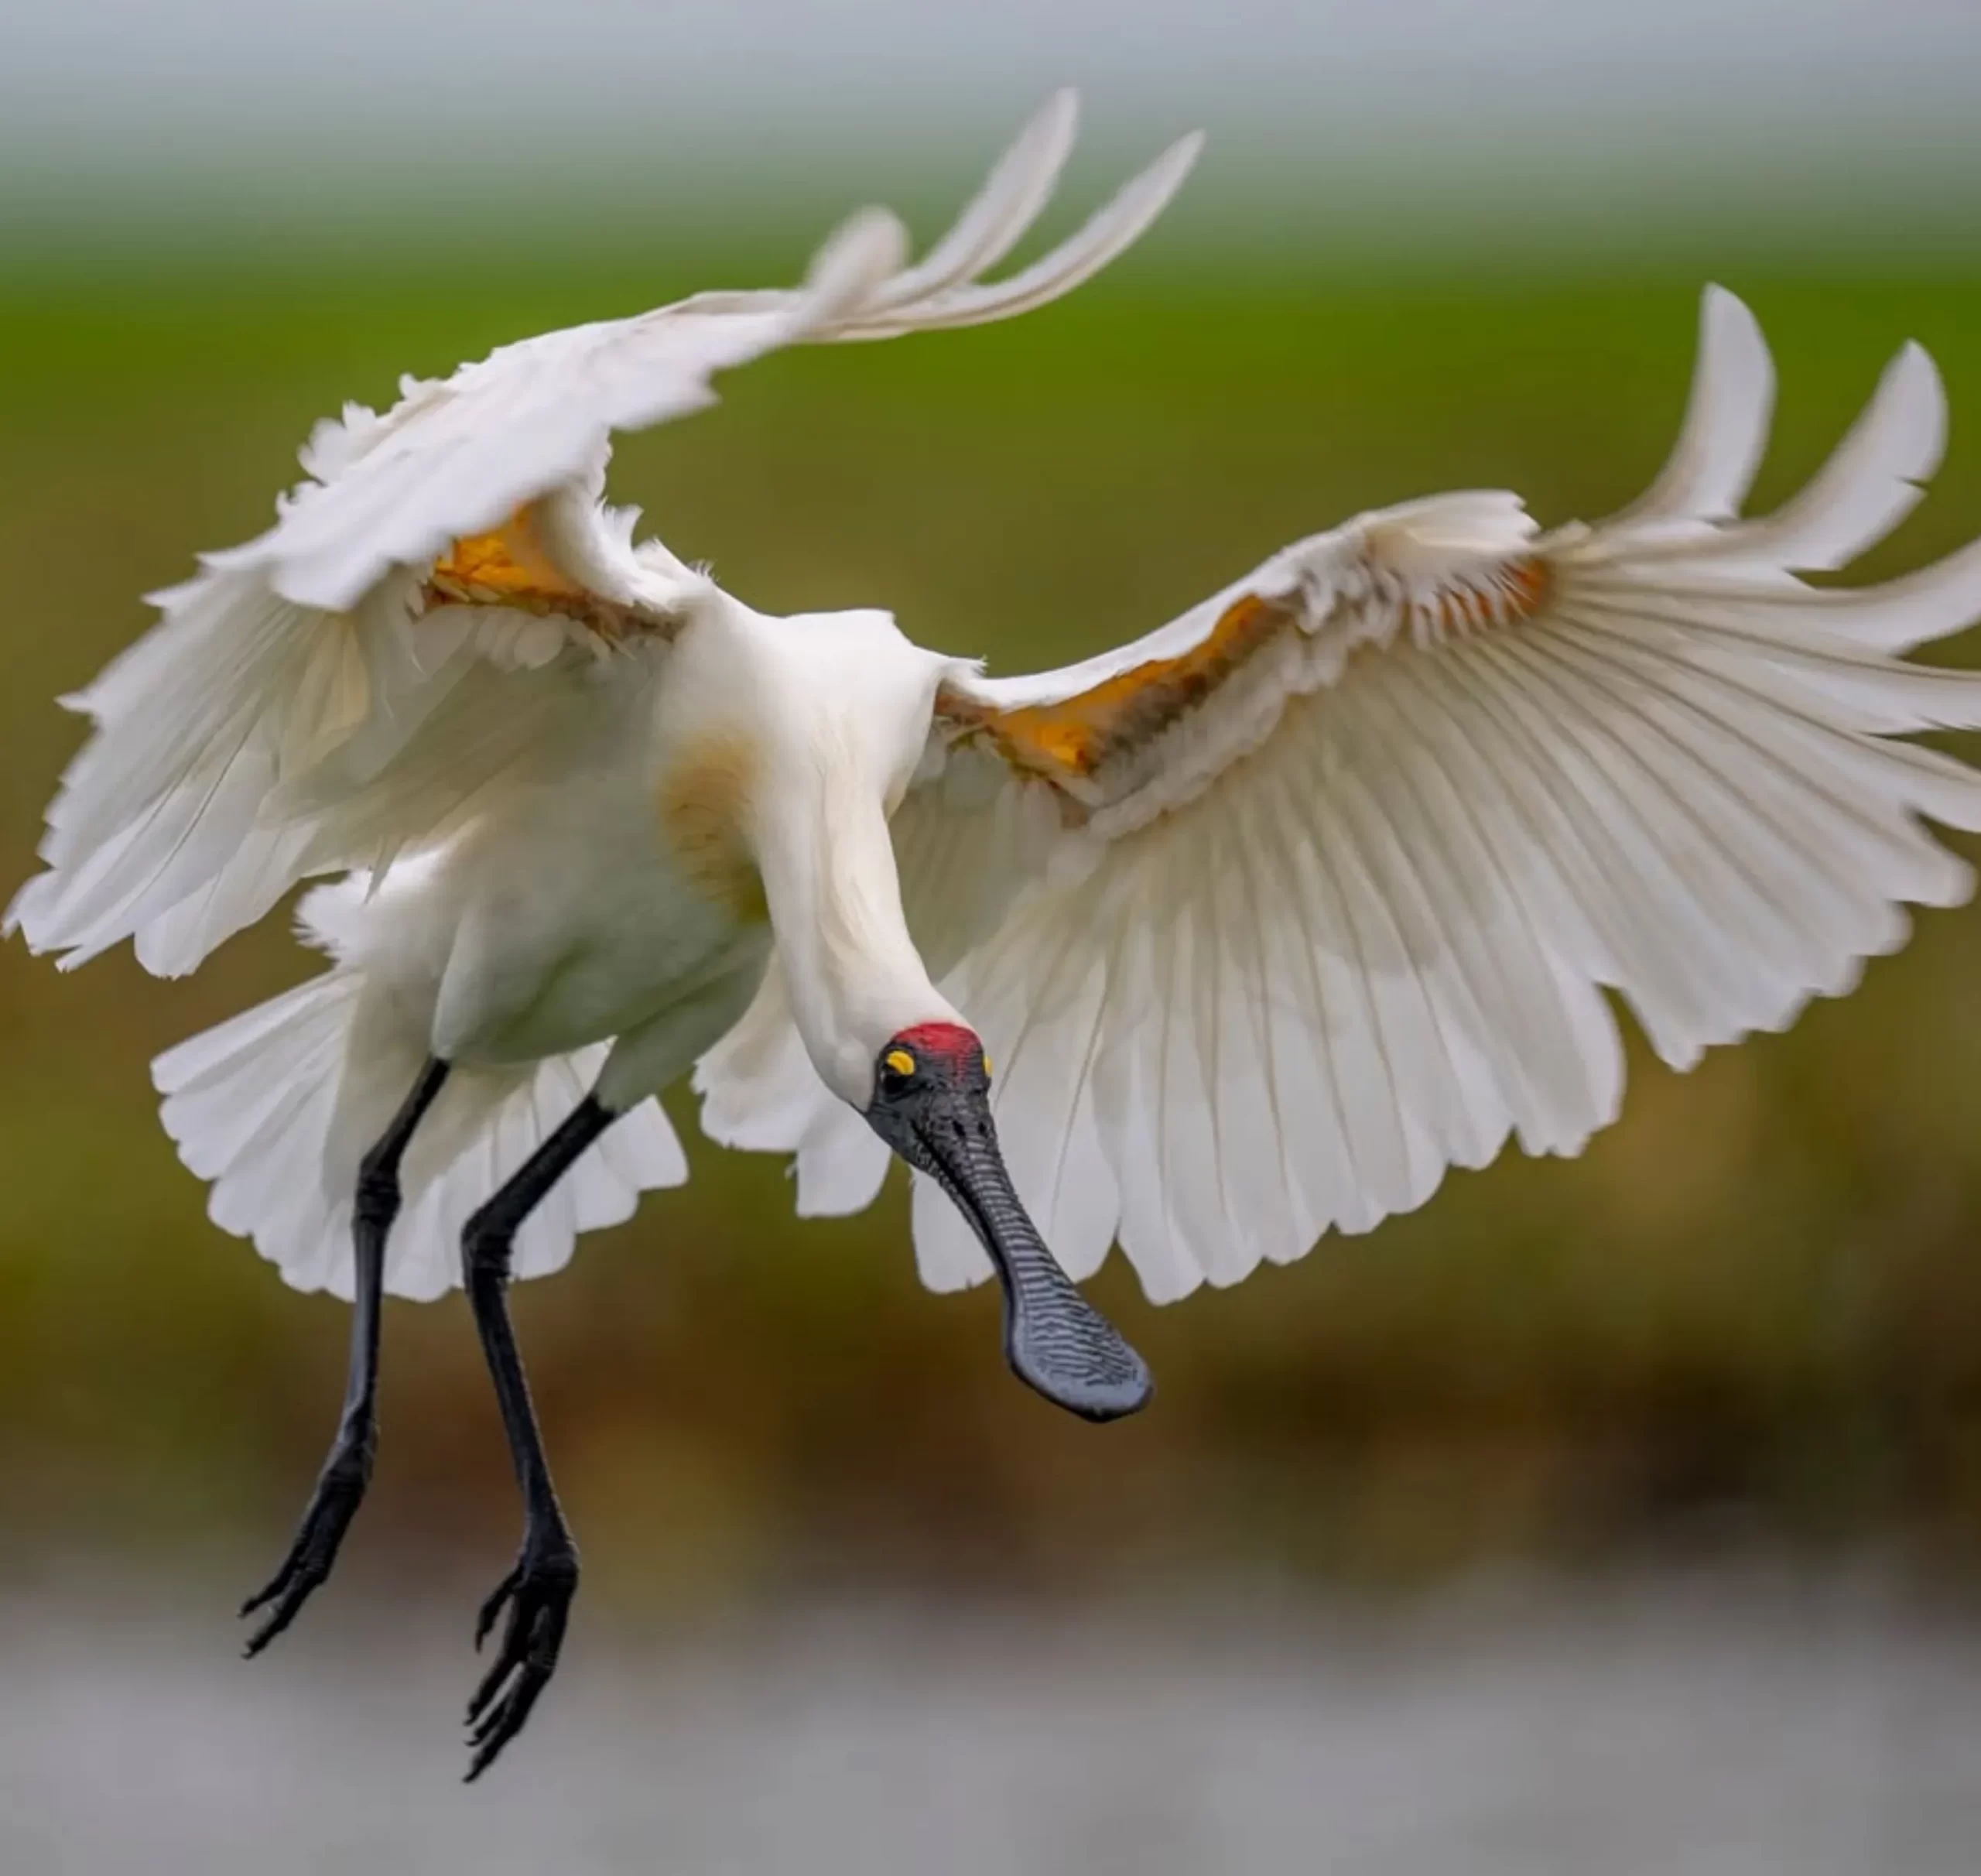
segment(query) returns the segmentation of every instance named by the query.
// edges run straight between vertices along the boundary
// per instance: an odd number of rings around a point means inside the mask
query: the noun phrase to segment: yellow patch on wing
[[[655,623],[630,607],[601,597],[569,579],[553,563],[539,542],[533,505],[525,504],[493,532],[457,538],[430,570],[421,591],[424,606],[494,606],[572,620],[611,642],[654,629]]]
[[[552,564],[537,543],[532,509],[528,505],[516,510],[505,523],[491,532],[457,538],[433,567],[428,580],[430,585],[465,600],[496,604],[521,599],[563,600],[581,596],[581,591]]]
[[[747,738],[731,732],[707,735],[682,752],[661,776],[657,802],[662,828],[678,868],[694,889],[742,923],[765,923],[769,917],[762,882],[746,835],[747,818],[759,772],[757,751]]]
[[[1289,608],[1247,594],[1232,603],[1199,643],[1175,658],[1151,660],[1126,670],[1069,699],[1007,712],[972,714],[966,704],[956,711],[960,721],[980,722],[1008,761],[1044,775],[1091,776],[1113,756],[1151,740],[1201,702],[1268,638],[1293,625],[1295,615]]]
[[[967,729],[980,731],[1015,766],[1055,781],[1091,779],[1111,761],[1146,745],[1198,706],[1270,640],[1298,625],[1294,606],[1247,593],[1230,603],[1201,642],[1174,658],[1152,659],[1116,674],[1072,697],[1001,713],[946,691],[938,699],[938,713]],[[1418,642],[1532,618],[1548,598],[1552,579],[1545,559],[1531,556],[1508,561],[1494,571],[1485,590],[1455,589],[1404,603],[1405,618],[1418,629]]]

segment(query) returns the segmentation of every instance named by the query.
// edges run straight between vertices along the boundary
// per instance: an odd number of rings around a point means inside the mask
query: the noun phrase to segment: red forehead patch
[[[967,1063],[982,1054],[982,1046],[976,1034],[964,1026],[944,1022],[932,1022],[919,1025],[900,1032],[895,1040],[922,1057],[940,1063]]]

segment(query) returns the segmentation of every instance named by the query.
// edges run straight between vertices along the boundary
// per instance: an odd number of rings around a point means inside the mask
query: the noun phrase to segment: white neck
[[[921,1022],[961,1021],[929,977],[907,928],[881,790],[864,777],[837,770],[809,777],[809,786],[778,789],[760,817],[757,857],[799,1035],[820,1077],[843,1098],[863,1110],[872,1098],[875,1063],[890,1038]]]
[[[833,1090],[863,1111],[872,1101],[876,1063],[891,1037],[919,1023],[959,1020],[932,985],[908,933],[887,816],[908,788],[925,748],[937,686],[956,662],[912,645],[887,614],[865,610],[775,618],[720,595],[720,603],[675,640],[660,696],[659,745],[685,748],[713,734],[748,752],[741,828],[756,860],[797,1025],[815,1067]]]

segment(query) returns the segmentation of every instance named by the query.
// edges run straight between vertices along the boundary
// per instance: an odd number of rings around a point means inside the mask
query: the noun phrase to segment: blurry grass
[[[799,1227],[778,1167],[692,1143],[695,1182],[587,1246],[570,1275],[522,1292],[518,1313],[566,1494],[603,1580],[714,1593],[855,1572],[1076,1583],[1084,1571],[1188,1571],[1236,1559],[1292,1570],[1410,1576],[1489,1552],[1573,1553],[1706,1519],[1813,1539],[1900,1528],[1981,1549],[1980,1011],[1973,913],[1931,916],[1903,960],[1873,964],[1861,992],[1679,1079],[1638,1060],[1624,1121],[1576,1164],[1506,1162],[1452,1181],[1426,1212],[1158,1314],[1112,1266],[1098,1285],[1162,1378],[1154,1412],[1102,1434],[1057,1418],[1002,1372],[991,1296],[934,1299],[916,1289],[898,1190],[868,1218]],[[1522,279],[1265,285],[1227,276],[1205,283],[1107,285],[1036,319],[953,337],[782,357],[729,382],[720,410],[621,447],[614,491],[753,602],[774,610],[886,604],[915,638],[1016,666],[1073,658],[1165,618],[1283,542],[1361,508],[1450,487],[1514,486],[1545,520],[1606,512],[1647,479],[1672,434],[1691,358],[1695,281]],[[43,1538],[121,1548],[251,1527],[273,1552],[319,1456],[340,1385],[344,1310],[288,1292],[247,1248],[215,1234],[156,1124],[144,1065],[152,1052],[293,980],[309,967],[273,923],[183,984],[149,982],[122,956],[67,978],[11,947],[0,960],[0,1518],[16,1569]],[[0,297],[0,560],[8,570],[10,682],[0,707],[0,871],[27,872],[41,806],[77,731],[52,705],[145,623],[138,594],[184,576],[193,553],[258,530],[316,416],[545,325],[627,311],[709,278],[779,279],[789,265],[744,255],[671,278],[453,263],[445,278],[109,273],[91,286],[16,283]],[[1955,445],[1932,498],[1866,573],[1913,564],[1981,529],[1981,279],[1824,277],[1740,279],[1778,348],[1782,419],[1758,499],[1774,499],[1818,460],[1904,336],[1933,349],[1953,389]],[[513,1513],[493,1415],[464,1312],[395,1307],[388,1327],[385,1442],[366,1539],[505,1550]]]

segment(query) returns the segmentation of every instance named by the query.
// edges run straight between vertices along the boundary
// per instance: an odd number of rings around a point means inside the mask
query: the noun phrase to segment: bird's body
[[[826,828],[902,794],[921,755],[936,686],[949,661],[918,651],[879,613],[768,618],[717,594],[675,639],[664,669],[607,707],[621,721],[546,786],[513,790],[437,851],[411,887],[354,916],[370,967],[389,976],[424,1048],[464,1066],[524,1064],[604,1041],[633,1042],[689,1002],[741,982],[747,1005],[771,953],[772,928],[758,823]],[[653,1077],[628,1070],[623,1088],[632,1097],[655,1092],[684,1073],[713,1035]],[[847,850],[827,846],[827,859],[847,860]]]
[[[436,1188],[433,1224],[397,1234],[385,1275],[387,1289],[429,1296],[460,1280],[451,1246],[467,1211],[492,1189],[482,1159],[491,1117],[535,1089],[545,1071],[583,1062],[600,1100],[661,1131],[667,1123],[647,1099],[676,1081],[738,1021],[758,991],[773,950],[773,900],[785,908],[784,973],[818,988],[804,1007],[823,1055],[844,1048],[846,1086],[859,1088],[887,1037],[919,1022],[960,1020],[922,973],[902,916],[887,823],[922,758],[937,686],[966,666],[915,647],[878,611],[768,618],[711,588],[667,652],[629,670],[580,665],[566,673],[584,733],[564,748],[539,742],[549,777],[491,786],[460,831],[373,879],[360,873],[305,900],[306,929],[337,959],[334,981],[291,995],[290,1032],[308,1027],[320,991],[345,988],[345,1045],[322,1058],[321,1135],[292,1121],[281,1145],[314,1176],[270,1180],[265,1137],[228,1135],[235,1107],[214,1094],[217,1070],[251,1113],[265,1101],[269,1047],[285,1029],[255,1029],[256,1051],[214,1063],[202,1039],[161,1060],[168,1125],[196,1165],[210,1138],[234,1139],[234,1160],[262,1209],[236,1214],[221,1192],[220,1215],[272,1250],[307,1244],[310,1262],[289,1273],[348,1296],[353,1273],[344,1214],[364,1151],[383,1129],[423,1061],[436,1058],[456,1070],[410,1151],[405,1190],[413,1201]],[[522,1275],[563,1262],[579,1220],[543,1220],[520,1254]],[[668,1184],[680,1175],[672,1142],[654,1157]]]
[[[347,912],[348,957],[392,1003],[408,1044],[470,1070],[515,1067],[639,1033],[699,992],[741,977],[753,988],[769,951],[769,930],[761,911],[726,896],[702,861],[683,861],[654,803],[679,772],[655,749],[635,744],[622,762],[566,788],[529,791],[477,823],[429,859],[395,869],[375,899],[359,899]],[[705,821],[698,837],[711,844],[720,836]]]
[[[1572,1154],[1618,1110],[1623,1061],[1613,991],[1674,1066],[1851,987],[1865,960],[1904,942],[1910,905],[1955,903],[1972,879],[1923,823],[1981,829],[1981,775],[1907,735],[1981,724],[1981,680],[1904,656],[1981,615],[1981,547],[1877,588],[1812,587],[1895,526],[1938,462],[1945,406],[1925,354],[1907,347],[1828,465],[1771,515],[1740,518],[1771,415],[1772,370],[1746,309],[1709,290],[1692,401],[1666,468],[1622,514],[1541,534],[1510,494],[1460,492],[1367,514],[1288,547],[1151,635],[1062,670],[1005,680],[912,642],[881,611],[767,617],[603,505],[610,434],[700,408],[713,375],[785,344],[879,337],[1005,317],[1063,293],[1135,238],[1180,181],[1195,145],[1179,145],[1061,248],[997,286],[977,284],[1038,211],[1071,140],[1065,98],[1031,125],[953,231],[913,267],[890,218],[857,217],[792,293],[708,295],[632,320],[545,336],[319,430],[274,526],[160,599],[163,620],[80,698],[97,727],[50,811],[44,860],[10,914],[33,945],[77,961],[130,937],[152,970],[182,972],[307,878],[304,930],[333,960],[323,975],[160,1058],[165,1121],[226,1227],[252,1238],[292,1282],[356,1299],[345,1419],[255,1647],[283,1628],[328,1570],[369,1470],[381,1294],[469,1290],[529,1507],[503,1649],[477,1700],[477,1771],[515,1734],[553,1669],[575,1574],[502,1296],[686,1168],[654,1095],[693,1068],[711,1136],[794,1156],[801,1212],[850,1212],[871,1202],[893,1152],[914,1167],[916,1253],[934,1288],[1001,1278],[1013,1367],[1061,1405],[1104,1420],[1148,1399],[1146,1370],[1073,1288],[1118,1243],[1158,1302],[1302,1255],[1329,1230],[1364,1231],[1504,1146]]]

